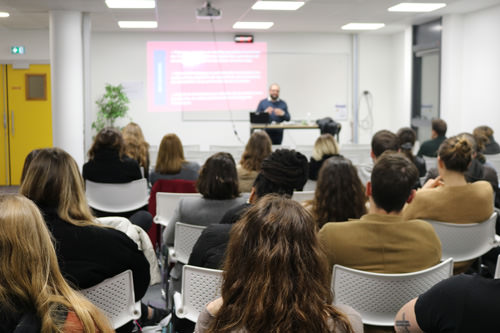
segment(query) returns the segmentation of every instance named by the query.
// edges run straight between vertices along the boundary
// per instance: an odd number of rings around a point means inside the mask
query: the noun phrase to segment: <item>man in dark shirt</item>
[[[436,157],[438,149],[441,144],[446,138],[447,125],[445,121],[441,119],[433,119],[432,122],[431,140],[423,142],[417,154],[419,156],[423,156],[423,155],[431,157]]]
[[[500,279],[487,279],[477,275],[467,275],[461,274],[442,281],[423,294],[409,302],[401,308],[395,319],[395,332],[468,332],[498,332],[500,327],[500,318],[497,311],[500,306]]]
[[[289,114],[286,102],[279,98],[280,88],[278,84],[272,84],[269,89],[269,97],[260,101],[257,108],[256,113],[268,113],[270,121],[271,122],[279,123],[283,121],[290,121],[290,114]],[[273,144],[281,144],[283,137],[283,129],[266,129],[266,131],[270,137]]]

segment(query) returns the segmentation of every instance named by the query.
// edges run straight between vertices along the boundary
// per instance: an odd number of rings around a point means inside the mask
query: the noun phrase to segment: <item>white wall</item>
[[[360,35],[359,66],[360,77],[359,90],[361,96],[364,91],[369,91],[372,96],[373,122],[371,127],[362,125],[369,125],[369,121],[363,123],[363,119],[370,120],[367,99],[360,97],[360,118],[359,143],[370,143],[372,135],[379,130],[386,129],[396,132],[399,128],[410,125],[411,69],[411,28],[406,31],[390,35]]]
[[[10,30],[0,32],[0,45],[3,45],[0,49],[0,64],[25,63],[49,63],[50,56],[49,53],[49,30]],[[10,46],[25,46],[25,54],[21,55],[12,55],[10,52]]]
[[[281,97],[288,102],[293,119],[305,119],[308,111],[312,113],[312,120],[330,115],[335,103],[346,103],[349,113],[349,120],[342,123],[341,142],[351,141],[351,119],[352,115],[351,94],[351,39],[349,35],[333,34],[269,34],[255,35],[255,40],[268,42],[269,57],[268,80],[272,82],[278,81],[281,86]],[[387,127],[388,121],[394,129],[408,125],[409,110],[398,110],[408,114],[403,117],[395,115],[395,108],[405,103],[399,100],[405,95],[398,93],[398,100],[394,99],[394,89],[403,89],[400,81],[404,76],[404,59],[395,59],[404,53],[404,32],[399,35],[363,35],[360,41],[360,91],[367,90],[373,92],[375,103],[374,113],[375,119],[375,129]],[[145,86],[146,78],[146,42],[154,40],[178,40],[211,41],[211,34],[198,34],[102,33],[93,33],[91,51],[92,85],[92,94],[94,101],[102,93],[105,83],[142,82]],[[145,129],[146,139],[152,144],[158,144],[164,134],[170,132],[177,132],[184,144],[218,144],[235,145],[240,143],[233,134],[231,121],[184,121],[181,113],[147,113],[146,108],[146,98],[145,93],[142,98],[131,100],[130,117]],[[328,67],[332,57],[344,57],[347,68],[347,95],[344,101],[333,100],[334,91],[318,98],[310,98],[316,89],[324,89],[321,82],[315,82],[305,75],[293,76],[298,72],[303,72],[310,68],[321,66]],[[273,70],[272,61],[279,57],[281,52],[285,58],[289,54],[305,54],[320,55],[316,58],[324,63],[311,63],[305,60],[302,68],[289,68],[288,72]],[[283,145],[297,145],[312,144],[318,135],[316,130],[285,131]],[[249,135],[249,123],[245,121],[235,121],[235,127],[244,143]],[[231,40],[233,34],[219,35],[217,41]],[[367,134],[364,141],[369,142],[371,134]]]
[[[212,34],[198,34],[131,33],[127,32],[113,33],[93,32],[91,38],[91,111],[90,119],[95,119],[96,107],[94,101],[102,94],[105,83],[136,83],[143,84],[144,92],[142,96],[131,98],[130,117],[143,127],[147,140],[152,144],[158,144],[164,134],[170,132],[176,132],[185,144],[225,144],[234,145],[239,144],[233,133],[231,121],[184,121],[181,113],[147,113],[145,92],[146,76],[146,42],[152,40],[183,40],[212,41]],[[392,35],[360,34],[360,71],[359,75],[360,91],[369,90],[374,96],[374,124],[373,131],[384,128],[394,130],[409,124],[409,85],[406,81],[409,72],[406,54],[410,50],[406,31]],[[350,120],[342,122],[341,143],[346,143],[351,141],[352,101],[351,35],[338,34],[305,34],[255,34],[256,40],[267,42],[271,59],[279,58],[279,53],[309,53],[317,55],[327,55],[325,62],[333,56],[346,57],[348,77],[346,102]],[[268,81],[280,81],[283,99],[288,102],[293,119],[305,119],[308,111],[312,113],[312,119],[331,115],[332,94],[327,93],[319,98],[309,98],[319,83],[304,78],[283,77],[281,72],[274,72],[270,67]],[[28,53],[23,57],[32,63],[49,61],[49,32],[20,30],[0,35],[0,45],[25,45]],[[318,135],[318,130],[285,131],[284,145],[297,145],[312,144]],[[234,125],[244,143],[249,137],[249,122],[237,120]],[[0,50],[0,58],[3,63],[12,62],[16,57],[9,54],[6,47]],[[92,139],[91,122],[87,122],[86,127],[85,143],[88,150]],[[366,131],[360,131],[360,143],[370,143],[371,133]],[[218,35],[218,40],[232,40],[232,34]],[[310,104],[311,108],[295,107],[304,101]],[[304,63],[304,68],[308,69],[311,63]],[[366,105],[362,105],[361,111],[366,111]],[[290,73],[294,74],[294,69],[290,68]]]
[[[500,89],[500,46],[498,35],[500,28],[500,6],[490,8],[463,15],[451,15],[443,18],[442,99],[441,108],[442,118],[448,122],[448,134],[452,135],[462,131],[471,131],[477,126],[486,124],[491,127],[498,133],[500,132],[500,101],[498,97]]]

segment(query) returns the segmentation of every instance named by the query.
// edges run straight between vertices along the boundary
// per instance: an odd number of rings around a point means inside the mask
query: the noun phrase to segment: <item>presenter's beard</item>
[[[277,95],[272,95],[270,96],[271,100],[276,101],[277,100],[279,96]]]

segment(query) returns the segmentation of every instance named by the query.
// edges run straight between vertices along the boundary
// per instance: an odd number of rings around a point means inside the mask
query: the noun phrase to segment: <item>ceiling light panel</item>
[[[5,18],[10,16],[11,15],[7,12],[0,12],[0,18]]]
[[[156,6],[155,0],[106,0],[105,2],[109,9],[110,8],[130,9],[145,8],[155,8]]]
[[[233,29],[256,29],[263,30],[271,28],[274,24],[274,22],[248,22],[238,21],[233,25]]]
[[[252,7],[253,10],[296,10],[303,6],[305,2],[301,1],[257,1]]]
[[[385,24],[381,23],[349,23],[341,27],[342,30],[376,30],[381,28],[385,26]]]
[[[148,29],[152,29],[157,28],[158,24],[156,21],[118,21],[118,24],[120,28],[129,28],[134,29],[132,28]]]
[[[388,11],[393,12],[430,12],[444,7],[447,5],[444,3],[401,3],[396,5],[389,8],[388,7]]]

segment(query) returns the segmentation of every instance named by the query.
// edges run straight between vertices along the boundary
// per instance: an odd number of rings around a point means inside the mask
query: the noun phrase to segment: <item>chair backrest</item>
[[[210,269],[187,265],[184,265],[183,270],[181,301],[182,306],[175,309],[177,316],[181,318],[186,318],[193,322],[197,321],[199,315],[204,309],[207,304],[219,297],[221,293],[220,291],[222,280],[222,271],[218,270]]]
[[[494,154],[492,155],[485,155],[487,162],[489,162],[494,168],[497,172],[497,176],[500,181],[500,154]]]
[[[105,314],[113,327],[115,329],[123,325],[131,320],[140,318],[141,312],[140,302],[135,302],[132,270],[127,270],[111,278],[109,278],[94,286],[80,291],[80,292]]]
[[[451,258],[439,264],[424,270],[412,273],[398,274],[385,274],[362,271],[345,267],[340,265],[334,265],[332,283],[332,289],[334,293],[334,304],[344,304],[350,306],[360,313],[364,324],[380,326],[394,326],[394,318],[400,308],[409,301],[423,293],[440,281],[452,276],[453,262]]]
[[[172,217],[177,206],[181,198],[186,197],[201,197],[201,193],[180,193],[160,192],[156,192],[156,215],[154,218],[155,223],[161,224],[166,226],[169,222]],[[173,221],[174,224],[177,221]]]
[[[292,199],[298,202],[303,202],[308,200],[312,200],[314,197],[314,191],[294,191],[292,197]]]
[[[495,227],[497,214],[495,211],[489,219],[483,222],[470,224],[458,224],[442,222],[431,220],[427,220],[434,228],[442,244],[442,259],[452,258],[456,262],[461,262],[477,258],[486,253],[496,245],[495,238]]]
[[[437,168],[437,157],[435,157],[423,156],[426,166],[426,170],[430,170],[432,168]]]
[[[200,151],[200,145],[198,144],[194,144],[190,145],[183,145],[183,148],[184,152],[189,151]]]
[[[496,279],[500,278],[500,255],[499,255],[497,260],[495,272],[494,277],[494,279]]]
[[[144,178],[127,183],[118,184],[98,183],[86,180],[86,195],[89,206],[101,211],[117,213],[131,211],[135,210],[147,205],[149,196],[148,193],[147,180]]]
[[[180,222],[176,222],[175,232],[174,247],[173,258],[182,263],[187,264],[194,245],[203,231],[207,227],[205,226],[193,225]]]
[[[153,169],[156,164],[159,147],[156,145],[150,145],[149,148],[149,165],[153,167]]]

